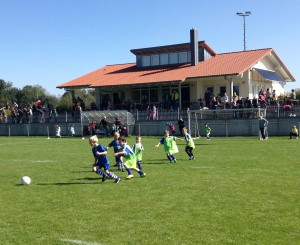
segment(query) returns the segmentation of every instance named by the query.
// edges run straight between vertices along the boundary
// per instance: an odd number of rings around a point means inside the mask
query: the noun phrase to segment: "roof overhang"
[[[253,68],[254,70],[260,74],[263,78],[267,80],[272,81],[284,82],[284,79],[275,72],[273,71],[266,70],[255,68]]]

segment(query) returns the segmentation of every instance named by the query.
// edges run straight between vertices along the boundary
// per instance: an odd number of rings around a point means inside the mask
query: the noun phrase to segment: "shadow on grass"
[[[79,178],[71,180],[76,182],[68,182],[52,183],[39,183],[36,185],[47,186],[52,186],[50,185],[59,186],[76,185],[82,185],[93,184],[97,184],[101,183],[101,178],[97,177],[87,177],[83,178]],[[94,181],[92,182],[78,182],[80,181]],[[96,181],[98,182],[93,182]]]
[[[84,172],[92,173],[93,172],[90,167],[90,170],[81,170],[75,171],[71,171],[71,173],[86,173]]]
[[[147,160],[147,163],[143,163],[146,165],[155,165],[168,164],[170,163],[168,159],[167,158],[163,158],[163,159]]]

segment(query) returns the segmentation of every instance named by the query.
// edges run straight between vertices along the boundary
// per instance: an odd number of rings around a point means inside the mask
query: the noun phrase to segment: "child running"
[[[142,159],[142,153],[144,150],[143,146],[141,142],[141,136],[136,136],[136,142],[137,143],[133,144],[132,149],[136,157],[137,168],[138,167],[141,171],[142,169],[142,165],[141,167]]]
[[[110,144],[106,147],[113,147],[114,151],[114,153],[116,153],[120,151],[121,149],[118,139],[120,136],[121,135],[117,132],[115,132],[114,135],[114,140],[112,140]],[[122,170],[120,171],[124,172],[124,166],[122,162],[120,157],[122,156],[120,155],[116,155],[118,156],[115,156],[116,163],[115,166],[117,166],[119,170]]]
[[[160,144],[163,144],[164,146],[165,153],[167,154],[167,157],[171,164],[172,163],[176,163],[176,159],[174,155],[176,153],[178,153],[178,148],[176,142],[175,143],[176,137],[172,136],[170,136],[170,134],[168,130],[165,130],[164,133],[165,135],[159,142],[156,146],[157,147],[159,147]]]
[[[189,160],[195,160],[195,158],[193,154],[193,150],[195,147],[194,141],[193,140],[191,136],[187,133],[187,129],[185,126],[182,130],[183,135],[185,140],[187,144],[186,143],[185,151],[188,155],[189,156]]]
[[[136,167],[136,158],[134,153],[128,144],[127,145],[126,138],[124,137],[120,137],[119,140],[120,145],[122,150],[113,154],[116,156],[124,155],[121,157],[124,158],[125,158],[124,166],[128,173],[127,179],[132,179],[130,178],[134,177],[131,170],[134,170],[140,174],[140,177],[145,177],[146,175],[144,172]]]
[[[210,139],[211,128],[207,125],[209,124],[205,124],[205,128],[204,128],[207,140],[211,140]]]
[[[114,179],[115,181],[115,183],[119,183],[121,180],[120,178],[113,173],[109,171],[110,165],[109,166],[109,161],[106,155],[107,155],[107,148],[102,145],[103,144],[98,144],[98,139],[96,135],[95,135],[89,138],[89,144],[90,144],[92,148],[92,152],[95,159],[95,161],[93,165],[93,171],[97,174],[102,175],[102,181],[103,183],[106,179],[106,176],[110,176],[109,177]],[[104,171],[100,171],[103,167]]]

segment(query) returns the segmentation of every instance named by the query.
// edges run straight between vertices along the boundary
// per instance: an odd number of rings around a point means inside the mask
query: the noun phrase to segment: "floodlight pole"
[[[236,15],[244,17],[243,18],[243,23],[244,39],[244,51],[246,51],[246,24],[245,17],[250,16],[251,14],[251,12],[249,11],[247,11],[243,13],[241,12],[237,12]]]

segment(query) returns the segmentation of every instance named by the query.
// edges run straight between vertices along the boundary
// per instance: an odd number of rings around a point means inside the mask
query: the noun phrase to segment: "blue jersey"
[[[112,147],[113,147],[114,151],[114,153],[119,152],[121,148],[121,147],[118,140],[114,140],[107,146]]]
[[[102,155],[98,155],[95,153],[100,152],[106,152],[107,150],[107,148],[100,144],[97,146],[92,148],[92,152],[95,158],[97,158],[97,163],[95,164],[99,166],[103,166],[103,167],[107,164],[109,164],[109,161],[106,155],[107,154]]]

